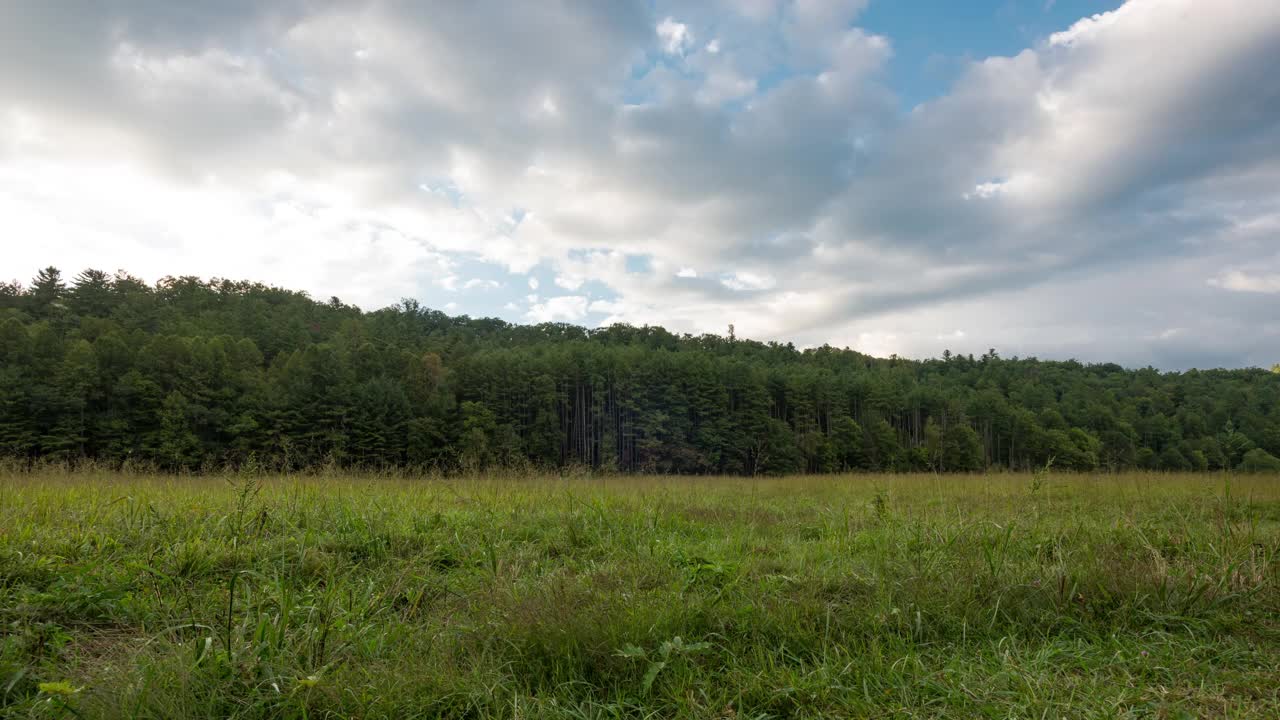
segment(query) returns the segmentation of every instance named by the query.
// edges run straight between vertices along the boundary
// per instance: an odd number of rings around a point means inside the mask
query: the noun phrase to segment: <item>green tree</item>
[[[1159,454],[1157,464],[1159,469],[1169,471],[1187,471],[1193,468],[1189,460],[1174,446],[1167,447]]]
[[[1159,468],[1159,459],[1157,453],[1149,447],[1141,447],[1136,454],[1136,465],[1140,468],[1149,470],[1153,470]]]
[[[26,295],[28,312],[34,317],[40,319],[49,319],[61,316],[62,312],[65,308],[64,303],[66,288],[62,278],[61,271],[55,267],[51,266],[38,271]]]
[[[90,269],[82,272],[73,280],[71,289],[68,294],[68,304],[71,311],[81,317],[105,317],[109,315],[114,303],[114,295],[112,290],[110,277],[106,272]]]
[[[192,429],[192,408],[186,397],[181,392],[171,391],[165,398],[160,408],[156,450],[157,457],[165,467],[173,470],[192,469],[198,466],[201,460],[200,443]]]
[[[392,467],[404,464],[408,443],[407,424],[411,416],[410,403],[402,384],[380,375],[364,382],[353,389],[349,449],[355,461],[365,466],[380,467]]]
[[[86,340],[79,340],[69,344],[58,371],[57,380],[59,411],[59,420],[42,440],[42,446],[49,455],[60,458],[82,458],[88,455],[86,445],[89,440],[91,395],[97,376],[97,365],[92,346]]]
[[[830,444],[833,450],[838,470],[844,471],[870,468],[870,461],[866,454],[864,442],[864,432],[860,425],[849,416],[843,415],[836,417],[831,424]]]
[[[32,352],[30,339],[26,326],[14,317],[0,323],[0,454],[9,457],[28,458],[35,449],[36,437],[32,421],[30,389],[31,385],[30,373]]]
[[[950,472],[974,472],[984,469],[984,461],[982,443],[976,431],[966,422],[954,422],[949,425],[942,435],[941,462],[943,469]]]
[[[0,281],[0,311],[21,309],[25,299],[21,284],[15,281],[8,282]]]
[[[1234,423],[1228,422],[1221,440],[1222,447],[1228,467],[1236,467],[1242,460],[1245,454],[1255,448],[1255,443],[1247,436],[1237,430]]]
[[[497,428],[497,423],[493,411],[482,403],[472,401],[462,402],[460,409],[462,421],[459,442],[459,457],[464,469],[477,470],[490,466],[494,457],[494,438]]]
[[[1100,465],[1113,472],[1134,466],[1137,462],[1136,449],[1130,435],[1119,430],[1114,429],[1104,431],[1100,438],[1100,445],[1098,454]]]
[[[1280,472],[1280,459],[1259,448],[1255,448],[1245,453],[1238,469],[1247,472],[1266,472],[1271,473]]]
[[[620,325],[592,330],[560,323],[522,326],[491,318],[451,317],[410,300],[373,312],[257,283],[169,276],[153,287],[127,274],[84,270],[66,289],[56,268],[45,268],[27,289],[15,283],[0,284],[0,454],[27,460],[43,457],[188,468],[245,462],[251,456],[281,470],[333,465],[419,466],[450,470],[506,465],[554,467],[576,464],[627,471],[746,474],[866,469],[967,471],[993,463],[1021,470],[1046,463],[1075,470],[1145,468],[1224,469],[1280,454],[1280,374],[1258,369],[1172,373],[1111,365],[948,354],[943,360],[876,359],[852,350],[672,333],[662,328]]]
[[[880,419],[871,424],[867,430],[865,442],[865,454],[870,460],[873,469],[881,471],[891,471],[897,468],[902,460],[902,447],[897,434],[887,421]]]

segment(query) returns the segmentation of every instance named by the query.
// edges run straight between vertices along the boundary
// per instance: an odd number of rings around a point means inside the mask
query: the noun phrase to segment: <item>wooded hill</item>
[[[42,460],[152,465],[176,471],[254,465],[287,471],[323,466],[468,470],[498,467],[589,468],[624,471],[740,474],[866,470],[976,471],[987,467],[1076,469],[1280,470],[1280,374],[1260,369],[1187,371],[1181,374],[1066,361],[951,355],[932,360],[878,359],[848,349],[811,349],[711,335],[677,335],[658,327],[611,326],[592,330],[556,323],[529,326],[444,314],[408,301],[374,312],[261,284],[185,277],[164,279],[153,287],[126,274],[85,271],[66,284],[58,270],[49,267],[28,286],[0,284],[0,455],[23,462]]]

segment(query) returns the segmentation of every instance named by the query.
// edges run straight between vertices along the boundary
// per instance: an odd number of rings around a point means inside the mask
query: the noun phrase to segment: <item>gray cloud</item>
[[[872,351],[933,355],[949,344],[1167,366],[1261,364],[1280,359],[1280,334],[1271,313],[1280,266],[1280,81],[1280,5],[1264,0],[1131,0],[1114,12],[1083,20],[1017,55],[967,63],[948,94],[903,114],[884,71],[894,45],[855,26],[865,1],[461,3],[435,7],[405,0],[178,3],[145,0],[69,1],[0,6],[0,233],[30,239],[6,254],[0,272],[22,276],[47,263],[258,277],[377,305],[436,287],[456,291],[459,263],[481,261],[518,273],[548,266],[574,294],[535,302],[511,290],[512,317],[665,323],[678,330],[719,331],[732,321],[743,335],[856,345]],[[627,268],[628,254],[650,258],[642,271]]]

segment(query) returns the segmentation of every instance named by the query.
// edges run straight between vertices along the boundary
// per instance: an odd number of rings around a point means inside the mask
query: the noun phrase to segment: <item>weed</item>
[[[1048,486],[1051,471],[1055,458],[1050,456],[1044,465],[1032,471],[1029,483],[1029,490],[1032,497],[1038,496],[1039,492]]]
[[[883,521],[886,517],[888,513],[889,502],[887,491],[881,487],[876,487],[871,500],[871,506],[875,516],[879,520]]]
[[[676,636],[661,643],[656,650],[651,652],[634,645],[629,645],[618,651],[618,656],[643,661],[646,665],[641,682],[642,692],[648,694],[659,674],[670,665],[712,647],[709,642],[685,643],[680,636]]]

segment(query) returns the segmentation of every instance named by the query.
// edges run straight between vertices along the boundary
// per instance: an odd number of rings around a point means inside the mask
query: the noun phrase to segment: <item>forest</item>
[[[169,276],[152,286],[128,274],[86,270],[69,279],[51,266],[29,282],[0,284],[0,455],[19,466],[50,462],[187,471],[251,467],[291,471],[328,467],[456,472],[509,469],[741,475],[867,471],[975,472],[990,469],[1280,471],[1280,368],[1161,372],[1155,369],[1001,356],[994,349],[978,357],[948,353],[937,359],[875,358],[852,350],[744,340],[733,336],[676,334],[659,327],[616,325],[592,329],[557,323],[530,325],[444,314],[409,299],[375,312],[259,283]]]

